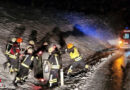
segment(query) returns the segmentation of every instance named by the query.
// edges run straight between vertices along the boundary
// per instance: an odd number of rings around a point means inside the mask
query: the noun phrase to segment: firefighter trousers
[[[86,65],[84,61],[82,60],[78,61],[76,61],[70,66],[72,66],[72,70],[73,69],[80,66],[81,68],[85,68],[85,64]]]
[[[18,72],[19,66],[19,60],[17,59],[11,58],[8,56],[7,55],[7,60],[9,60],[4,63],[4,67],[5,69],[8,65],[9,69],[10,74],[11,73],[16,72]]]
[[[25,81],[27,78],[29,71],[29,69],[21,65],[20,68],[20,69],[17,74],[15,78],[15,83],[21,82],[25,82]]]
[[[75,61],[69,68],[67,74],[71,73],[76,67],[79,67],[85,70],[85,72],[87,68],[88,70],[88,66],[89,65],[85,64],[86,63],[82,60],[78,61]]]
[[[18,72],[19,66],[19,60],[18,59],[14,59],[10,58],[9,61],[11,67],[10,68],[10,72]]]
[[[58,84],[59,74],[59,69],[52,69],[50,73],[49,83],[49,87],[51,87]]]

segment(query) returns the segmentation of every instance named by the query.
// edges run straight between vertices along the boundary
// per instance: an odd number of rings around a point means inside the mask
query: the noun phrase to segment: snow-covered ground
[[[65,86],[56,88],[55,90],[82,90],[108,90],[113,89],[113,86],[117,88],[116,90],[122,89],[120,87],[120,85],[119,87],[117,86],[121,83],[120,80],[116,81],[116,83],[112,83],[115,85],[111,85],[111,82],[114,82],[114,79],[118,79],[117,78],[122,80],[122,76],[120,77],[121,72],[117,70],[116,69],[122,68],[121,67],[123,66],[119,67],[121,66],[119,65],[124,65],[124,69],[125,67],[126,66],[122,63],[124,63],[127,62],[127,58],[126,60],[122,59],[119,58],[123,56],[123,52],[119,51],[115,51],[114,53],[105,58],[102,58],[100,61],[102,62],[99,62],[95,65],[91,67],[89,71],[87,73],[83,73],[74,77],[69,78],[67,84]],[[113,68],[116,70],[114,73],[112,73],[111,68],[113,71]],[[111,65],[113,62],[117,62],[113,64],[113,66],[112,68]],[[117,77],[113,77],[114,75],[118,75]],[[116,73],[118,74],[113,74],[115,73]],[[121,63],[119,62],[123,62]],[[111,77],[113,78],[110,78]]]
[[[4,55],[5,46],[7,42],[10,38],[15,36],[19,34],[20,30],[15,30],[15,27],[19,25],[19,23],[22,25],[24,25],[26,29],[22,32],[21,36],[26,44],[29,39],[29,35],[30,35],[32,30],[36,30],[38,32],[37,35],[37,41],[40,41],[42,37],[44,37],[45,34],[50,31],[55,27],[57,26],[64,32],[69,31],[73,31],[73,27],[76,23],[84,27],[82,28],[88,27],[90,27],[86,29],[92,31],[92,32],[87,33],[86,36],[73,36],[73,35],[66,38],[65,39],[66,42],[73,42],[75,46],[77,46],[82,54],[84,58],[86,58],[93,54],[97,51],[99,51],[103,49],[108,48],[111,46],[107,41],[109,39],[115,38],[115,34],[110,32],[113,29],[109,28],[109,27],[107,23],[101,18],[94,16],[86,16],[82,13],[72,12],[74,13],[64,12],[60,12],[55,10],[51,11],[45,10],[47,11],[41,11],[37,9],[31,10],[33,9],[26,9],[20,8],[20,7],[16,9],[17,8],[10,9],[6,7],[0,7],[0,60],[1,58],[0,65],[0,79],[1,77],[3,83],[9,88],[14,88],[13,84],[12,86],[12,81],[14,77],[14,75],[10,75],[8,72],[8,70],[4,70],[2,64],[6,61],[6,57]],[[91,68],[90,72],[86,73],[84,77],[83,76],[79,82],[79,83],[72,85],[66,86],[73,89],[76,88],[81,89],[85,89],[86,87],[84,86],[89,85],[89,82],[93,76],[92,74],[96,71],[100,64],[101,63],[97,63],[96,65]],[[32,88],[33,84],[29,82],[33,82],[36,80],[31,78],[34,78],[32,77],[28,77],[31,79],[27,79],[30,81],[25,84],[25,85],[20,87],[19,89],[21,89],[25,88],[29,90]],[[64,67],[72,62],[69,59],[68,55],[63,55],[63,59]],[[106,62],[108,58],[107,59],[103,59],[100,61]]]
[[[56,89],[61,90],[97,90],[96,85],[97,87],[101,86],[103,85],[99,83],[99,85],[98,84],[97,82],[99,81],[97,81],[95,82],[94,78],[97,77],[96,74],[99,70],[100,69],[102,68],[103,70],[102,65],[103,67],[105,63],[110,62],[109,59],[116,54],[114,52],[113,54],[108,56],[108,57],[103,58],[100,60],[98,61],[101,61],[97,63],[90,68],[88,72],[87,70],[87,73],[82,73],[74,77],[68,78],[68,81],[66,85],[62,87],[57,88],[54,90],[58,90]],[[99,89],[98,90],[103,90],[101,89],[103,88]],[[100,78],[105,79],[103,77]],[[93,87],[95,88],[92,88]]]
[[[107,82],[108,84],[110,79],[109,76],[110,76],[113,74],[109,72],[112,72],[109,70],[113,67],[110,67],[110,64],[122,55],[123,55],[122,52],[116,52],[114,53],[107,58],[104,59],[106,59],[105,62],[101,63],[97,68],[92,76],[91,80],[89,81],[85,81],[88,82],[84,87],[83,90],[109,90],[108,86],[109,87],[109,83],[108,85],[107,87]]]

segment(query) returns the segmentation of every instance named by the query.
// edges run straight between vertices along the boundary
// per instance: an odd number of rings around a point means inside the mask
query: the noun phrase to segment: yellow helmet
[[[68,43],[67,46],[68,49],[71,49],[74,45],[72,43]]]
[[[11,40],[12,42],[16,42],[16,38],[12,38]]]
[[[33,40],[31,40],[30,39],[29,44],[34,45],[35,44]]]

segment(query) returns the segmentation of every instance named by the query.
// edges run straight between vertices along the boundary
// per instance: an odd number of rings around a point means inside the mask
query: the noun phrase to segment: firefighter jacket
[[[35,45],[33,45],[29,44],[27,47],[27,49],[32,48],[34,50],[36,50]]]
[[[26,56],[25,54],[25,57],[21,64],[23,67],[30,69],[31,66],[33,61],[34,61],[35,57],[32,55],[27,54]]]
[[[10,43],[7,45],[6,52],[5,54],[9,56],[10,58],[15,59],[17,58],[20,51],[19,45],[16,43],[11,43],[13,44]]]
[[[10,53],[12,48],[13,49],[15,54],[16,51],[14,49],[20,46],[15,42],[16,43],[10,42],[6,45],[6,54],[7,52]]]
[[[49,57],[48,61],[50,62],[52,70],[53,69],[60,69],[61,67],[61,60],[59,59],[61,59],[59,54],[55,53],[52,53]]]
[[[80,61],[82,58],[77,48],[75,47],[72,48],[68,50],[70,58],[73,60],[78,61]]]
[[[6,46],[6,52],[9,52],[13,45],[13,42],[9,42]]]

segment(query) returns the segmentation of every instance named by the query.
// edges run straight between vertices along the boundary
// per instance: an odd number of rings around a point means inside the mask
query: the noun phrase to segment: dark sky
[[[55,8],[60,10],[75,11],[90,13],[91,15],[91,13],[96,14],[107,14],[111,12],[117,13],[115,12],[121,12],[123,14],[123,18],[130,24],[130,0],[3,0],[5,2],[10,4],[15,3],[16,3],[16,5],[31,7],[42,8],[42,9],[45,8]],[[1,2],[2,0],[0,0]]]
[[[9,2],[14,2],[21,5],[27,5],[25,6],[33,5],[37,7],[54,7],[59,9],[63,9],[76,10],[84,10],[89,9],[96,10],[94,9],[99,10],[104,10],[102,9],[109,10],[107,9],[112,10],[117,10],[123,8],[129,8],[130,2],[130,0],[4,0],[2,1]]]

